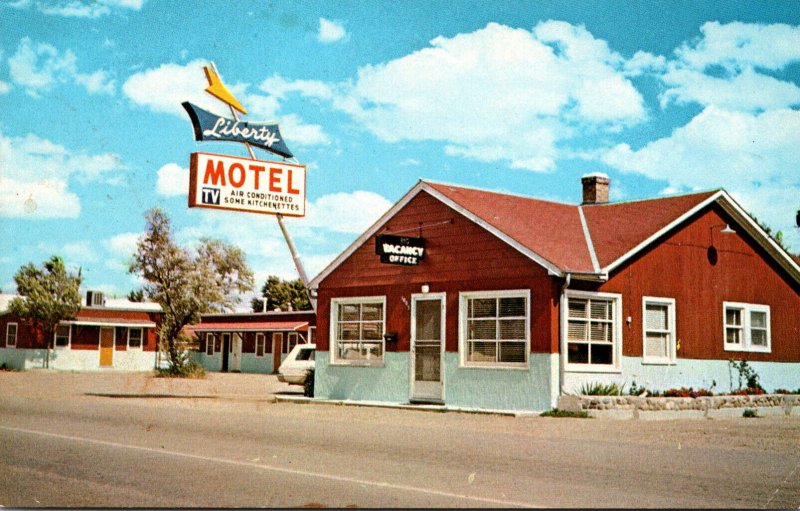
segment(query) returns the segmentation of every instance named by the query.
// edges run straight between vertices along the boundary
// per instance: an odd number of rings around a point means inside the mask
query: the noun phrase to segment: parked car
[[[297,344],[290,352],[287,357],[281,364],[278,370],[278,381],[288,383],[294,385],[304,385],[308,370],[315,368],[315,344]]]

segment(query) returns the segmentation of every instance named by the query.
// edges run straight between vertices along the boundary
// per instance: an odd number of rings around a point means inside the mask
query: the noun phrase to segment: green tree
[[[31,263],[23,265],[14,276],[19,296],[12,299],[9,305],[9,311],[18,316],[43,335],[47,343],[45,366],[49,368],[50,354],[52,343],[57,326],[62,321],[73,319],[80,309],[81,303],[80,288],[81,276],[68,272],[60,256],[53,256],[39,267]]]
[[[261,297],[252,299],[251,305],[254,312],[263,312],[263,296],[267,296],[267,310],[270,311],[279,308],[283,310],[288,310],[289,306],[294,310],[311,310],[312,308],[306,289],[301,280],[297,279],[289,281],[284,280],[271,274],[261,289]]]
[[[239,301],[237,294],[252,290],[254,283],[254,277],[246,262],[244,253],[237,247],[218,240],[206,238],[201,239],[195,253],[183,248],[174,241],[168,216],[158,207],[145,212],[146,233],[138,243],[129,271],[142,277],[145,281],[144,291],[149,298],[160,305],[164,313],[158,334],[161,348],[167,355],[169,363],[168,373],[177,376],[185,375],[189,366],[188,354],[183,347],[185,343],[182,332],[184,326],[198,322],[202,313],[219,312],[233,308]]]
[[[145,301],[145,295],[143,290],[139,289],[140,290],[133,290],[128,293],[127,297],[128,301],[140,303]]]

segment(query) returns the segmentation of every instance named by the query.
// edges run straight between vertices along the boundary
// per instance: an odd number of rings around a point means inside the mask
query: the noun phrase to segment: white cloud
[[[773,110],[758,114],[728,111],[709,106],[685,126],[676,129],[670,136],[649,143],[637,151],[624,144],[616,146],[602,158],[605,163],[624,171],[638,173],[652,179],[665,181],[671,191],[685,191],[704,190],[723,187],[734,195],[745,208],[776,229],[784,228],[784,232],[796,241],[800,241],[796,232],[786,232],[786,226],[791,224],[791,217],[798,205],[797,198],[800,194],[800,175],[797,171],[797,163],[800,159],[800,112],[788,109]]]
[[[296,221],[308,228],[314,228],[336,233],[347,233],[360,234],[373,224],[376,220],[390,208],[392,203],[381,195],[368,191],[357,190],[349,193],[336,193],[322,196],[315,201],[307,203],[307,214],[305,219]]]
[[[344,40],[345,42],[349,37],[349,36],[344,27],[340,22],[326,19],[324,18],[319,18],[319,28],[317,38],[321,43],[331,43]]]
[[[99,260],[96,248],[88,241],[77,241],[66,244],[62,247],[61,251],[68,261],[75,263],[80,263],[95,262]]]
[[[127,232],[118,234],[103,241],[103,245],[109,252],[117,254],[133,254],[136,249],[139,239],[143,236],[143,232]]]
[[[0,95],[8,93],[11,89],[11,85],[7,82],[0,80]]]
[[[32,134],[22,137],[6,137],[0,134],[0,167],[2,171],[0,191],[0,216],[27,218],[77,218],[80,213],[80,201],[77,195],[68,189],[69,181],[74,180],[81,184],[102,181],[107,183],[117,177],[112,174],[124,168],[118,157],[111,153],[95,155],[73,152],[62,146]]]
[[[67,185],[64,180],[54,179],[48,179],[32,182],[23,182],[0,176],[0,217],[31,219],[64,218],[77,218],[80,214],[81,207],[79,198],[73,193],[67,190]]]
[[[576,134],[579,129],[617,128],[643,121],[646,116],[642,97],[623,73],[624,60],[601,40],[594,38],[585,28],[548,20],[536,26],[532,32],[492,23],[477,31],[449,38],[436,37],[430,46],[406,56],[380,65],[362,67],[347,99],[336,99],[334,105],[353,116],[379,137],[390,142],[402,140],[435,140],[447,142],[447,153],[487,161],[509,161],[511,166],[540,171],[553,169],[558,155],[558,144]]]
[[[323,99],[331,99],[334,94],[331,84],[316,80],[287,80],[279,75],[275,74],[264,80],[259,87],[263,91],[279,99],[284,99],[288,92],[299,92],[302,96]]]
[[[686,43],[676,50],[676,56],[692,68],[702,70],[708,66],[717,64],[729,68],[737,68],[741,66],[753,66],[773,70],[781,69],[794,62],[800,61],[800,27],[783,24],[753,24],[738,22],[724,24],[714,21],[701,26],[702,37],[692,43]]]
[[[115,10],[125,9],[130,10],[140,10],[143,4],[143,0],[63,0],[38,1],[34,2],[29,1],[21,1],[12,6],[19,8],[27,8],[33,5],[40,12],[47,15],[95,19],[109,14]]]
[[[146,107],[155,112],[171,114],[186,120],[186,113],[180,103],[188,101],[221,116],[231,117],[229,110],[225,105],[204,91],[209,86],[202,68],[207,65],[207,61],[198,59],[184,65],[167,64],[132,75],[122,87],[123,92],[135,103]],[[281,100],[289,93],[296,92],[306,95],[325,96],[324,83],[312,81],[287,81],[276,75],[264,81],[261,88],[272,94],[267,96],[247,92],[250,85],[238,83],[234,85],[226,84],[231,92],[245,107],[249,113],[248,119],[265,122],[279,120],[283,136],[289,135],[286,144],[313,145],[325,145],[331,142],[321,126],[316,124],[307,124],[295,114],[280,115]],[[272,93],[265,85],[276,88],[276,92]]]
[[[174,163],[169,163],[162,166],[157,173],[157,181],[156,190],[158,194],[166,196],[179,196],[188,194],[189,182],[189,170],[181,167]]]
[[[723,25],[717,22],[708,22],[701,27],[702,37],[684,44],[675,51],[675,59],[668,64],[661,78],[667,88],[661,95],[662,108],[672,101],[680,104],[697,103],[703,106],[712,105],[725,109],[754,112],[800,105],[800,88],[794,83],[766,74],[762,70],[778,72],[783,70],[789,65],[800,61],[800,28],[782,24],[765,25],[735,22]]]
[[[57,84],[65,84],[73,82],[82,86],[91,94],[114,94],[115,84],[113,80],[109,79],[106,72],[102,70],[98,70],[91,73],[82,73],[77,70],[77,58],[71,50],[61,51],[47,43],[34,43],[29,37],[24,37],[20,42],[14,55],[8,58],[8,62],[11,79],[18,85],[22,86],[28,94],[37,98],[40,92],[49,90]]]

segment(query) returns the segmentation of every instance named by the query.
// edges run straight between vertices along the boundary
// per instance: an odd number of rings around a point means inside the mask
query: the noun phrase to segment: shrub
[[[755,371],[748,363],[746,360],[736,361],[732,359],[729,362],[729,367],[737,370],[739,374],[738,379],[738,389],[742,389],[743,380],[746,384],[748,389],[761,389],[763,394],[763,389],[760,383],[759,375]]]
[[[766,393],[764,389],[759,387],[756,388],[752,387],[746,387],[748,388],[739,389],[732,392],[731,391],[731,395],[761,395]]]
[[[574,412],[570,411],[560,410],[558,408],[554,408],[554,409],[544,412],[539,415],[542,417],[573,418],[591,418],[586,411]]]
[[[629,390],[628,394],[632,396],[639,396],[646,392],[646,396],[653,397],[658,397],[663,394],[659,391],[648,389],[643,386],[638,386],[635,381],[633,381]]]
[[[160,368],[156,369],[156,377],[179,378],[192,378],[201,379],[205,377],[205,371],[202,366],[193,361],[189,361],[180,366],[173,366],[165,368]]]
[[[688,397],[693,398],[713,396],[713,392],[707,389],[701,389],[695,390],[691,387],[688,388],[682,387],[679,389],[674,388],[664,391],[664,397]]]
[[[794,391],[782,388],[778,388],[772,393],[776,394],[780,394],[791,395],[800,394],[800,388],[799,388],[795,390]]]
[[[743,417],[746,418],[758,418],[759,416],[756,409],[745,409],[743,413]]]
[[[306,373],[306,378],[304,382],[304,397],[314,397],[314,388],[315,372],[314,368],[309,368]]]
[[[0,365],[0,371],[18,371],[18,370],[10,366],[6,363],[5,362],[1,364]]]
[[[597,382],[592,383],[588,383],[581,386],[579,392],[582,395],[621,395],[624,389],[625,385],[619,386],[616,383],[604,384]]]

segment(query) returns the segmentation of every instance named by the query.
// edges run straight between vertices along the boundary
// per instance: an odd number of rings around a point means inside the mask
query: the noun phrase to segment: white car
[[[281,364],[278,370],[278,381],[288,383],[294,385],[304,385],[308,370],[315,368],[315,344],[306,344],[297,344]]]

